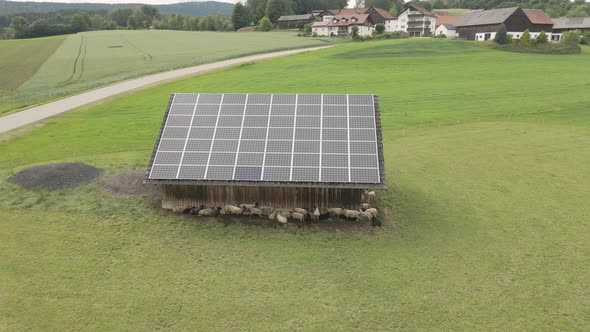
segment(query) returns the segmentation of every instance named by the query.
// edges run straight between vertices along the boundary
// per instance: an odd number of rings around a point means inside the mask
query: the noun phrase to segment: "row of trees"
[[[31,38],[73,33],[92,30],[137,29],[147,29],[151,28],[158,29],[185,30],[194,31],[198,30],[215,31],[225,31],[234,29],[228,18],[216,15],[201,17],[186,16],[174,14],[166,15],[161,15],[156,7],[148,5],[142,5],[134,8],[115,8],[108,12],[70,12],[34,14],[35,20],[30,23],[24,15],[14,16],[8,20],[0,18],[0,39],[8,39]]]

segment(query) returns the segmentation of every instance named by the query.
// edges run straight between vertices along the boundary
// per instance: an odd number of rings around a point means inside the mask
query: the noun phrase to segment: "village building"
[[[365,14],[369,15],[370,19],[373,24],[385,23],[388,20],[392,20],[396,18],[385,10],[381,8],[371,7],[367,8],[345,8],[337,10],[330,10],[331,13],[336,16],[337,15],[350,16],[354,15]]]
[[[444,23],[437,26],[435,30],[435,35],[439,36],[443,35],[447,37],[448,38],[456,38],[457,36],[456,28],[453,24]]]
[[[553,19],[553,31],[551,37],[551,41],[560,41],[562,33],[567,31],[578,30],[583,33],[590,32],[590,17],[565,17],[561,18],[557,18]]]
[[[456,30],[455,24],[461,17],[461,15],[449,15],[437,13],[435,24],[435,35],[444,35],[448,38],[455,38],[458,36]]]
[[[536,38],[543,30],[550,39],[553,26],[553,22],[542,10],[530,9],[523,9],[519,7],[485,10],[475,10],[465,13],[455,24],[459,38],[469,40],[484,41],[489,40],[494,38],[497,30],[502,23],[506,26],[508,34],[515,39],[520,39],[524,31],[528,29],[532,39]]]
[[[250,94],[183,93],[171,95],[146,174],[145,183],[162,185],[162,208],[167,209],[198,207],[220,207],[254,202],[277,209],[318,208],[323,211],[337,207],[359,210],[364,191],[385,188],[384,164],[379,104],[379,97],[372,95],[291,94]]]
[[[277,20],[275,24],[278,29],[298,29],[299,22],[303,22],[303,24],[307,24],[315,22],[315,16],[312,14],[305,14],[301,15],[292,15],[280,16]]]
[[[385,20],[385,31],[389,32],[398,31],[402,31],[407,32],[410,37],[422,37],[434,34],[436,17],[433,13],[422,7],[412,4],[398,15],[397,19]]]
[[[353,14],[351,15],[344,15],[324,16],[322,21],[314,22],[312,26],[312,33],[321,36],[334,36],[347,34],[350,35],[353,33],[352,29],[354,26],[358,27],[358,35],[363,36],[372,35],[374,28],[374,24],[369,14]]]

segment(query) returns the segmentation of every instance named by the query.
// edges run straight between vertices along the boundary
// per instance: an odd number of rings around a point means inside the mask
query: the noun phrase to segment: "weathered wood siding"
[[[340,207],[359,209],[361,201],[362,189],[325,188],[287,187],[265,187],[243,186],[209,186],[187,185],[163,185],[162,208],[171,209],[178,206],[190,207],[204,205],[208,207],[223,206],[227,204],[238,205],[236,204],[257,202],[261,205],[272,206],[278,208],[312,208],[316,205],[321,209]]]

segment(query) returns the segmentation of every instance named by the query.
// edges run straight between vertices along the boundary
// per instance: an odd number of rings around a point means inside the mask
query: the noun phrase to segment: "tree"
[[[287,1],[288,0],[268,0],[265,12],[265,16],[269,18],[271,22],[275,22],[280,16],[285,15],[292,14],[291,9]]]
[[[248,26],[250,22],[248,10],[240,3],[242,2],[237,2],[233,9],[232,20],[233,27],[237,30],[243,27],[244,27]]]
[[[525,29],[520,39],[520,45],[522,45],[524,47],[531,47],[532,43],[530,34],[528,29]]]
[[[24,34],[27,27],[28,27],[28,23],[26,19],[24,17],[20,16],[14,16],[11,21],[10,28],[14,29],[15,31],[15,37],[19,39],[20,35]]]
[[[103,16],[95,14],[91,18],[91,26],[93,30],[100,30],[103,28],[104,24],[104,20]]]
[[[0,27],[9,27],[11,22],[9,16],[5,15],[0,15]]]
[[[567,12],[566,16],[569,17],[575,17],[590,16],[590,9],[587,5],[581,4],[583,5],[577,5],[573,7]]]
[[[258,27],[260,31],[268,31],[272,30],[272,24],[269,18],[265,16],[260,21]]]
[[[3,29],[2,38],[5,39],[14,39],[16,35],[16,31],[12,28],[8,27]]]
[[[541,32],[538,36],[535,41],[538,44],[544,44],[548,43],[548,38],[547,34],[543,31],[541,31]]]
[[[378,34],[382,34],[385,30],[385,25],[383,23],[379,23],[375,25],[375,30]]]
[[[29,36],[33,38],[38,37],[48,36],[49,35],[48,30],[49,26],[48,22],[44,19],[39,19],[35,21],[28,27]]]
[[[309,24],[305,24],[304,28],[304,32],[306,36],[310,36],[312,33],[312,27],[313,23],[307,23]]]
[[[359,27],[355,25],[355,26],[352,27],[351,30],[352,37],[354,38],[358,37],[359,29]]]
[[[115,22],[118,26],[123,27],[127,25],[128,19],[132,14],[134,9],[130,8],[115,8],[117,9],[113,9],[109,12],[108,17]]]
[[[509,42],[506,25],[502,24],[501,24],[496,33],[494,40],[497,43],[501,45],[508,44]]]
[[[76,32],[80,32],[88,30],[89,26],[89,25],[82,14],[78,13],[74,15],[73,14],[71,21],[71,27],[72,31]]]
[[[109,21],[104,21],[102,28],[104,30],[114,30],[118,27],[117,26],[116,22],[112,20],[107,20]]]

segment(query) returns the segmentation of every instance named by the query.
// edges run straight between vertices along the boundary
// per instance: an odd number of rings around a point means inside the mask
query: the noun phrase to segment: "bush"
[[[272,24],[269,18],[265,16],[259,22],[259,23],[258,27],[260,31],[271,31],[272,29]]]
[[[505,25],[503,24],[501,24],[496,33],[494,40],[497,44],[503,45],[508,44],[510,43],[507,32],[507,29]]]
[[[562,44],[571,45],[577,45],[580,41],[580,31],[576,30],[572,30],[574,31],[568,31],[563,33],[561,37],[560,43]]]
[[[375,25],[375,30],[377,34],[382,34],[385,30],[385,25],[383,23],[379,23]]]
[[[304,21],[298,21],[296,24],[298,30],[303,31],[305,27],[305,25],[306,25]]]
[[[312,34],[312,27],[313,23],[309,23],[304,25],[304,35],[309,36]]]
[[[353,26],[351,29],[351,33],[353,38],[354,38],[358,37],[359,29],[359,27],[357,26]]]
[[[575,44],[549,43],[543,44],[536,44],[529,47],[525,47],[521,44],[513,44],[499,45],[494,43],[490,43],[491,47],[499,50],[515,52],[524,53],[551,54],[577,54],[581,52],[581,50],[579,46]]]
[[[586,32],[582,37],[581,41],[580,42],[581,44],[590,45],[590,32]]]
[[[547,34],[543,31],[541,31],[541,32],[537,38],[536,38],[535,42],[538,44],[544,44],[548,43],[548,38]]]

